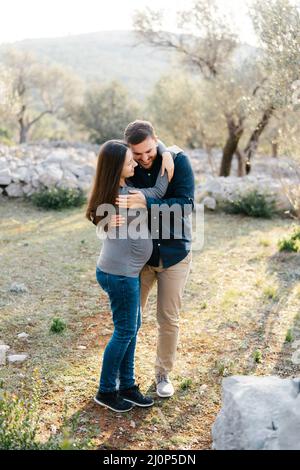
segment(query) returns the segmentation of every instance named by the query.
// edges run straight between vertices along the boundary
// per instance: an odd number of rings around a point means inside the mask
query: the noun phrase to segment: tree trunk
[[[214,176],[218,174],[217,173],[213,160],[212,151],[212,147],[204,142],[204,147],[206,151],[208,159],[208,161],[212,171],[212,173]]]
[[[269,122],[272,115],[275,110],[274,106],[270,105],[264,112],[262,117],[252,133],[246,146],[244,152],[246,163],[246,172],[249,173],[251,169],[251,165],[250,161],[256,152],[260,136],[266,127]]]
[[[21,119],[19,119],[20,128],[19,137],[19,142],[20,144],[28,142],[27,141],[27,136],[29,128],[29,127],[24,124],[24,121],[22,117]]]
[[[272,156],[273,158],[277,158],[278,156],[278,143],[276,142],[272,142]]]
[[[237,149],[239,141],[242,135],[244,130],[243,125],[243,119],[239,117],[238,123],[235,122],[234,117],[230,116],[227,116],[228,137],[224,147],[220,171],[218,176],[224,176],[226,177],[230,175],[231,167],[233,156]]]
[[[237,148],[235,153],[237,157],[238,163],[238,176],[241,177],[246,175],[246,164],[244,154]]]

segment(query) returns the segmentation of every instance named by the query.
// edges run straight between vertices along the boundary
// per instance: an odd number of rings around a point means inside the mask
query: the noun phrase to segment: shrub
[[[280,251],[300,252],[300,227],[296,227],[293,232],[289,237],[279,240],[278,244],[279,250]]]
[[[233,214],[242,214],[253,217],[258,217],[271,218],[276,212],[276,203],[274,199],[269,199],[266,194],[260,194],[257,190],[253,190],[244,195],[240,195],[237,200],[223,201],[220,205],[223,210],[228,213]]]
[[[255,350],[253,354],[253,358],[256,363],[261,363],[262,361],[262,354],[260,350]]]
[[[187,378],[183,380],[180,385],[180,389],[183,390],[189,390],[187,389],[191,388],[192,384],[192,380],[191,378]]]
[[[86,201],[86,197],[84,193],[81,189],[55,188],[45,189],[35,193],[30,196],[30,200],[37,206],[46,209],[51,209],[60,210],[65,208],[82,206]]]
[[[290,329],[288,329],[285,340],[287,342],[292,342],[294,338],[293,333],[294,332]]]
[[[66,324],[65,321],[59,318],[53,318],[52,323],[50,329],[51,332],[55,333],[59,333],[63,332],[66,328]]]

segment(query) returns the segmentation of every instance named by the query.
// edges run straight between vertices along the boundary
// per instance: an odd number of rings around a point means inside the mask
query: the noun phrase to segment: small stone
[[[11,363],[21,363],[27,359],[28,355],[29,354],[16,354],[12,355],[8,355],[8,362]]]
[[[297,349],[293,354],[291,360],[293,364],[298,365],[300,364],[300,349]]]
[[[6,353],[7,351],[10,347],[7,345],[0,345],[0,365],[6,365]]]
[[[207,208],[211,210],[215,210],[216,206],[216,201],[213,197],[207,196],[206,196],[202,202],[206,208]]]
[[[20,339],[26,339],[30,336],[26,333],[24,332],[21,333],[16,336]]]
[[[86,350],[87,349],[86,346],[82,345],[80,345],[76,348],[82,350]]]
[[[19,293],[24,293],[29,291],[25,285],[26,284],[19,283],[12,283],[9,289],[10,292]]]
[[[130,425],[132,428],[136,428],[136,424],[135,421],[132,420],[130,423]]]

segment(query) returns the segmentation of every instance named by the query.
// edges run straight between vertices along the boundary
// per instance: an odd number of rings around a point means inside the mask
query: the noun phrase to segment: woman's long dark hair
[[[117,140],[110,140],[101,145],[97,163],[96,172],[92,189],[89,198],[86,211],[86,218],[91,221],[96,225],[104,216],[96,216],[97,207],[102,204],[110,204],[115,205],[115,200],[118,194],[120,179],[128,147],[123,141]]]

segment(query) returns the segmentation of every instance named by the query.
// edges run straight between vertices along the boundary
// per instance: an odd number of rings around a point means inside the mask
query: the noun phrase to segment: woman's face
[[[137,165],[137,164],[133,158],[132,152],[130,148],[129,147],[126,153],[125,161],[123,167],[121,177],[124,178],[128,178],[134,175],[134,169]]]

